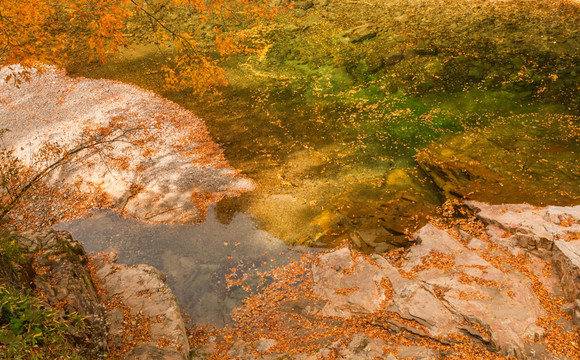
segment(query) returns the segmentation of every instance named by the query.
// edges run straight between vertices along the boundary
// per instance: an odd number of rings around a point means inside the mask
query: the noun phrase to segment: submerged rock
[[[304,0],[300,1],[297,1],[293,2],[294,6],[294,8],[303,10],[307,10],[313,7],[314,5],[314,3],[312,1],[308,0]]]
[[[405,55],[403,53],[399,52],[394,52],[389,54],[383,59],[383,63],[388,66],[394,65],[405,59]]]
[[[580,188],[578,184],[578,144],[566,123],[575,121],[566,116],[530,114],[505,118],[499,117],[493,119],[494,125],[487,129],[471,132],[467,134],[450,136],[439,140],[418,153],[415,158],[420,168],[427,174],[446,197],[500,203],[518,203],[525,202],[543,206],[552,204],[573,205],[580,199]]]
[[[375,24],[364,24],[348,30],[344,34],[348,39],[351,43],[361,42],[375,37],[378,32],[377,28]]]
[[[79,154],[78,158],[55,169],[49,179],[49,183],[59,188],[66,184],[90,193],[101,192],[112,200],[114,207],[132,216],[154,222],[191,223],[204,219],[206,207],[221,198],[234,196],[253,188],[252,183],[229,166],[220,148],[211,139],[203,121],[178,105],[151,92],[115,81],[67,77],[64,71],[46,66],[40,77],[35,71],[29,80],[21,84],[5,83],[0,88],[0,128],[10,129],[3,139],[6,147],[15,149],[15,155],[31,167],[42,167],[44,162],[34,160],[34,156],[47,151],[42,147],[48,144],[70,150],[76,146],[89,144],[104,139],[99,145],[91,146]],[[0,78],[22,70],[18,65],[0,69]]]

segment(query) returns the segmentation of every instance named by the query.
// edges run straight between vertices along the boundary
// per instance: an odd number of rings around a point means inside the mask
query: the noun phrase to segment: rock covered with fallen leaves
[[[106,317],[110,327],[109,337],[110,359],[140,360],[145,359],[183,360],[189,359],[189,345],[183,317],[176,298],[166,282],[166,276],[154,267],[142,264],[130,266],[116,263],[116,255],[104,253],[93,257],[91,267],[102,300],[107,310]]]
[[[415,323],[416,328],[412,330],[425,336],[434,337],[466,333],[489,344],[507,355],[522,353],[525,347],[525,340],[543,336],[545,332],[535,324],[540,316],[546,315],[532,289],[519,274],[505,273],[492,265],[476,252],[464,246],[446,232],[428,224],[416,234],[417,245],[413,246],[406,257],[404,266],[397,268],[378,255],[369,260],[363,257],[355,258],[347,248],[340,250],[343,258],[352,262],[355,267],[350,282],[346,280],[349,268],[339,268],[325,277],[316,277],[317,269],[333,267],[334,263],[326,257],[321,257],[319,264],[314,267],[315,293],[323,296],[329,300],[320,313],[337,316],[348,316],[358,313],[371,313],[380,309],[379,305],[357,308],[353,306],[358,299],[375,299],[381,301],[388,299],[384,305],[385,309]],[[316,290],[335,286],[334,293],[325,293]],[[329,311],[328,307],[335,307],[342,302],[341,311]],[[366,272],[357,272],[359,267],[368,267]],[[388,280],[387,287],[382,283],[384,278]]]
[[[41,169],[81,147],[87,147],[53,171],[48,181],[58,189],[65,185],[91,193],[99,192],[109,198],[113,207],[135,217],[155,222],[192,223],[203,219],[207,206],[221,198],[234,196],[253,188],[253,184],[228,165],[221,149],[211,139],[203,121],[178,105],[153,93],[128,84],[107,80],[68,77],[63,70],[46,66],[39,77],[36,69],[29,72],[29,79],[18,84],[14,81],[0,84],[0,129],[8,129],[3,138],[4,146],[14,149],[14,154],[28,166]],[[0,79],[24,71],[20,66],[14,65],[0,69]]]
[[[297,359],[506,359],[512,357],[520,359],[577,359],[580,355],[580,336],[578,325],[578,286],[580,282],[577,262],[580,251],[580,206],[538,208],[527,205],[490,205],[469,201],[470,215],[445,223],[436,221],[421,228],[414,236],[414,245],[404,251],[367,255],[344,247],[319,255],[308,255],[300,261],[265,275],[265,286],[233,314],[236,322],[228,331],[207,335],[204,341],[192,343],[197,354],[216,359],[276,359],[281,357]]]

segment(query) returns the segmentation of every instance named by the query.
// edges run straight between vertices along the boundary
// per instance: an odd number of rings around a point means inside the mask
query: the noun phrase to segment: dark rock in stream
[[[21,263],[16,263],[0,253],[0,282],[10,284],[16,289],[31,290],[47,308],[56,310],[64,315],[76,313],[84,317],[84,329],[70,336],[80,355],[87,359],[103,359],[114,353],[115,358],[132,359],[155,359],[174,360],[189,359],[189,348],[183,318],[175,297],[165,281],[165,276],[153,267],[146,265],[127,266],[108,261],[110,255],[102,255],[91,259],[80,244],[65,231],[46,230],[35,232],[20,233],[3,231],[0,235],[16,241],[17,246],[23,251]]]
[[[297,1],[293,2],[294,6],[294,8],[303,10],[307,10],[313,7],[314,5],[314,3],[312,1],[308,0],[304,1]]]
[[[404,57],[403,53],[398,52],[395,52],[388,55],[383,59],[383,63],[388,66],[391,66],[396,64],[405,59],[405,55]]]
[[[73,335],[73,340],[80,354],[89,359],[95,359],[104,358],[104,353],[108,350],[107,339],[107,325],[105,319],[105,309],[99,300],[88,269],[88,257],[81,244],[65,232],[51,230],[23,233],[4,233],[0,234],[13,239],[23,251],[22,257],[24,264],[10,263],[0,254],[0,280],[22,290],[30,289],[39,296],[46,307],[58,309],[65,314],[71,314],[76,313],[85,317],[84,323],[85,327],[81,332]]]
[[[314,0],[314,5],[318,7],[325,7],[329,5],[330,1],[331,0]]]

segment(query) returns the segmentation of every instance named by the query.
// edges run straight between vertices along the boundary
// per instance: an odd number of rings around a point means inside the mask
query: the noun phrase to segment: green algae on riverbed
[[[580,167],[579,163],[580,35],[577,28],[580,18],[578,5],[570,1],[494,2],[474,0],[458,2],[369,1],[362,3],[316,1],[312,8],[281,11],[277,18],[255,30],[264,39],[265,47],[253,56],[235,57],[223,63],[230,84],[217,95],[192,96],[189,88],[177,93],[165,90],[159,68],[171,50],[160,53],[150,44],[135,44],[135,48],[122,53],[106,64],[70,65],[71,73],[91,77],[109,77],[151,89],[189,109],[204,119],[214,140],[223,146],[228,161],[258,184],[256,192],[218,204],[221,208],[239,209],[253,214],[269,232],[291,244],[335,245],[346,239],[364,249],[381,251],[407,243],[406,236],[427,220],[447,198],[472,198],[493,203],[525,201],[535,205],[558,204],[577,204],[580,198]]]

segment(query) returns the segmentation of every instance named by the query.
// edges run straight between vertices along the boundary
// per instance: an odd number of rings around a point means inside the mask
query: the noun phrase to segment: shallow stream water
[[[365,250],[381,252],[407,243],[407,235],[438,213],[441,205],[447,199],[470,198],[494,203],[511,202],[570,205],[580,203],[580,93],[580,41],[578,4],[570,1],[508,2],[470,1],[375,1],[363,2],[316,1],[312,8],[283,11],[273,22],[259,29],[267,46],[257,56],[234,57],[222,63],[229,83],[218,95],[193,93],[191,88],[172,92],[165,88],[159,70],[169,53],[143,40],[104,64],[73,64],[68,68],[72,75],[114,79],[150,89],[187,108],[204,120],[214,140],[221,145],[230,164],[256,183],[256,191],[218,203],[204,224],[182,227],[151,226],[105,213],[63,225],[92,250],[116,249],[124,263],[147,262],[167,272],[181,303],[194,316],[218,324],[243,295],[234,291],[224,296],[223,274],[241,259],[250,264],[270,257],[259,254],[289,250],[285,244],[329,247],[347,241]],[[363,41],[352,41],[352,34],[361,24],[375,32]],[[216,220],[215,214],[230,214],[229,226]]]
[[[136,220],[123,218],[114,212],[106,211],[96,213],[87,219],[77,220],[59,224],[56,229],[70,231],[74,238],[82,242],[87,252],[113,251],[117,253],[119,263],[132,265],[144,263],[155,267],[167,275],[168,283],[177,297],[181,306],[197,324],[205,324],[221,326],[229,322],[231,310],[241,305],[248,292],[238,285],[227,286],[226,275],[233,281],[242,279],[245,273],[248,277],[243,285],[255,290],[258,283],[259,273],[267,272],[271,268],[285,265],[314,249],[303,247],[291,247],[264,231],[257,228],[249,216],[242,213],[236,213],[227,221],[219,222],[214,206],[209,208],[207,221],[196,226],[152,225]]]

